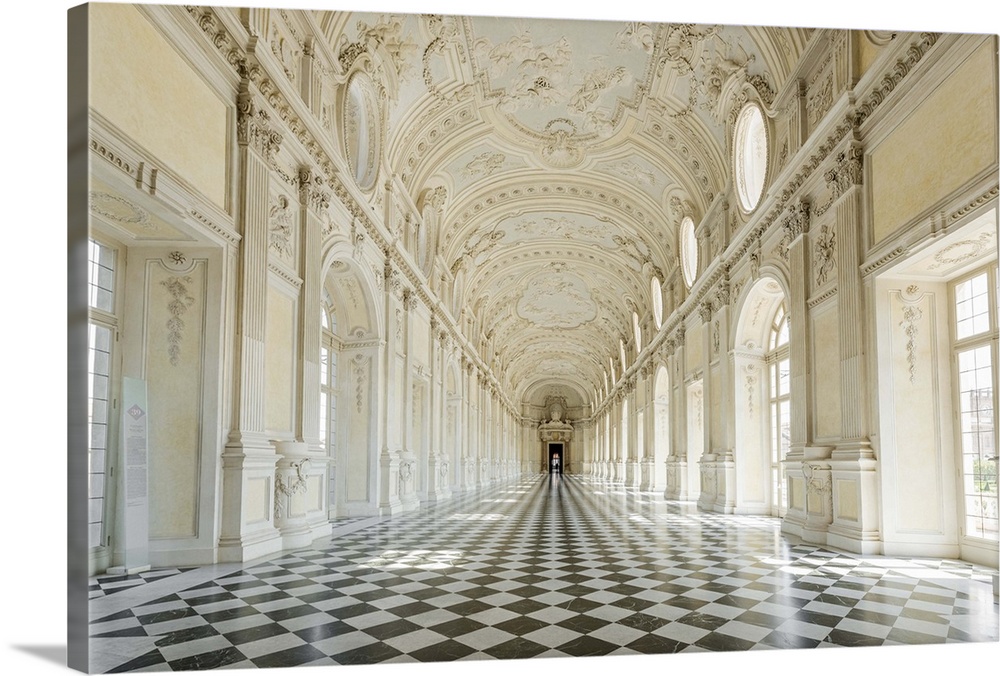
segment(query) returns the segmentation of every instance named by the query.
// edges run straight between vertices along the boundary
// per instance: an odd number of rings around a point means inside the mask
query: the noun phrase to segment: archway
[[[748,291],[740,307],[736,330],[734,357],[735,397],[735,441],[736,491],[734,512],[740,514],[764,514],[783,515],[786,507],[784,471],[781,464],[788,452],[790,424],[788,333],[787,300],[784,289],[777,279],[763,276]]]
[[[377,390],[379,325],[375,314],[371,281],[352,259],[352,250],[345,246],[329,252],[324,281],[325,325],[321,345],[321,433],[330,463],[329,496],[330,500],[329,513],[331,517],[373,515],[379,513],[378,478]]]

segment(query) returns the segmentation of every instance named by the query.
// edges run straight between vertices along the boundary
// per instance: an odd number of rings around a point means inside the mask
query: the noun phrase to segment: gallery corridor
[[[542,475],[460,496],[399,517],[344,520],[335,524],[334,536],[270,560],[146,574],[149,579],[101,577],[91,580],[91,671],[97,672],[263,667],[705,651],[997,641],[998,611],[988,570],[965,562],[935,559],[908,560],[847,554],[793,542],[779,532],[779,519],[700,513],[691,505],[572,475]]]

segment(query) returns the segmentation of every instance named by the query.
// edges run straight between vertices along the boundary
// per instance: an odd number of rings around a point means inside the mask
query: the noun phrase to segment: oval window
[[[657,329],[661,329],[662,323],[663,308],[662,289],[659,278],[653,277],[651,280],[651,294],[653,314],[654,321]]]
[[[698,243],[695,234],[695,229],[693,219],[688,216],[682,220],[680,228],[680,242],[682,274],[686,285],[689,289],[695,280],[698,269]]]
[[[367,191],[374,185],[377,172],[379,154],[380,122],[378,102],[373,85],[366,75],[359,73],[354,75],[348,85],[345,101],[344,118],[344,136],[346,152],[349,165],[360,188]]]
[[[741,207],[746,212],[751,212],[756,208],[762,196],[766,177],[768,151],[766,125],[761,109],[755,104],[749,103],[741,112],[737,119],[734,131],[733,162],[736,190]]]

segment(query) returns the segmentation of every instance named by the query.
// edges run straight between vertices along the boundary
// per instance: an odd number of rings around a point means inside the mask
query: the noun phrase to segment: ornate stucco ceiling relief
[[[542,328],[571,329],[593,320],[597,315],[597,304],[592,297],[590,289],[584,280],[576,275],[563,271],[534,277],[528,284],[516,307],[519,316]]]

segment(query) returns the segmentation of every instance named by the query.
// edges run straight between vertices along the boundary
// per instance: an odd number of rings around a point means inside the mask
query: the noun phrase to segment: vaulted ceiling
[[[567,388],[587,402],[600,390],[612,365],[620,372],[620,340],[634,357],[632,311],[650,328],[650,277],[668,280],[678,267],[677,227],[685,212],[697,219],[731,188],[726,124],[740,90],[750,82],[759,90],[776,91],[788,78],[809,37],[809,30],[702,25],[320,12],[319,20],[331,50],[338,55],[361,43],[378,56],[373,79],[384,87],[385,149],[389,171],[399,176],[414,199],[429,187],[444,186],[448,196],[433,245],[437,263],[459,281],[462,307],[473,316],[492,358],[500,366],[516,400],[546,384]]]

